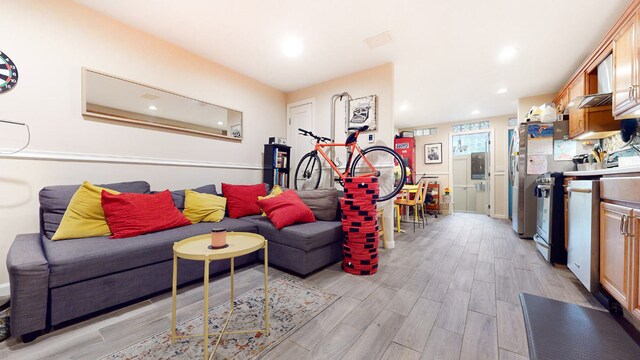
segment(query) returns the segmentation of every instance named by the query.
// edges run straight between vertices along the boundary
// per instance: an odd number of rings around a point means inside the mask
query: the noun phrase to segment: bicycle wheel
[[[320,159],[316,153],[312,151],[304,155],[296,168],[294,186],[295,190],[309,190],[318,188],[320,181],[322,170]]]
[[[354,177],[363,176],[373,173],[378,177],[380,192],[378,202],[386,201],[394,197],[400,191],[404,184],[406,177],[405,169],[402,159],[396,152],[389,148],[384,146],[373,146],[361,151],[368,162],[365,162],[359,153],[351,165],[350,176]],[[369,165],[373,166],[373,170]]]

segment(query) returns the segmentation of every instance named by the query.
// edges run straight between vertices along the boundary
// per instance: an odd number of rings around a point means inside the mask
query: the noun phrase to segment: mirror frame
[[[86,99],[87,89],[87,72],[90,72],[109,77],[114,79],[123,81],[180,97],[188,100],[215,106],[240,113],[241,119],[240,125],[241,127],[241,135],[244,135],[244,116],[243,112],[235,109],[210,103],[160,88],[106,73],[84,67],[81,68],[82,84],[81,99],[82,115],[87,117],[105,119],[148,126],[154,128],[161,128],[173,130],[181,132],[202,135],[231,141],[242,142],[243,137],[237,138],[230,135],[223,135],[211,133],[205,131],[190,129],[182,127],[156,123],[138,119],[92,112],[87,110],[87,103]]]

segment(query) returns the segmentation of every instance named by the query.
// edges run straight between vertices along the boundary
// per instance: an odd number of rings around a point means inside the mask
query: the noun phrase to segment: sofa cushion
[[[212,194],[201,193],[187,189],[185,192],[185,208],[183,213],[192,223],[207,222],[219,222],[224,218],[226,205],[226,198]]]
[[[58,228],[65,212],[73,196],[81,185],[60,185],[58,186],[49,186],[42,189],[39,193],[39,197],[41,212],[41,231],[50,239]],[[120,192],[137,193],[149,194],[150,190],[150,184],[144,181],[135,181],[131,182],[127,182],[107,184],[101,184],[97,186],[106,188]]]
[[[103,189],[102,194],[102,205],[107,222],[113,234],[112,239],[133,237],[144,234],[185,226],[191,225],[191,223],[175,206],[169,190],[153,194],[135,194],[133,193],[111,194]]]
[[[265,196],[267,193],[264,184],[246,185],[237,185],[222,183],[223,196],[227,198],[227,208],[229,213],[229,217],[234,218],[238,218],[250,215],[261,214],[261,210],[257,204],[258,196]]]
[[[42,241],[50,269],[50,287],[55,287],[159,262],[169,260],[173,258],[172,244],[188,237],[209,233],[212,227],[224,227],[228,231],[257,232],[256,225],[246,220],[224,218],[220,223],[200,223],[124,239],[110,239],[106,237],[98,237],[53,241],[43,236]]]
[[[111,235],[111,231],[106,221],[101,202],[101,194],[103,190],[113,194],[121,194],[112,190],[96,186],[87,181],[85,181],[73,196],[67,209],[64,214],[59,227],[52,238],[52,240],[58,240]]]
[[[334,221],[337,217],[338,191],[334,188],[329,189],[301,190],[296,190],[296,192],[302,201],[304,203],[311,209],[316,219],[316,220],[329,221]]]
[[[258,233],[266,238],[269,242],[273,242],[285,245],[305,251],[310,251],[327,245],[335,242],[342,241],[342,226],[340,221],[318,221],[311,223],[296,224],[288,226],[280,230],[276,229],[269,219],[261,216],[249,216],[241,219],[257,224],[258,229]]]
[[[175,190],[170,192],[171,193],[175,206],[181,211],[183,211],[185,206],[185,190]],[[205,185],[197,188],[189,189],[200,193],[218,195],[216,189],[215,185]]]
[[[258,206],[265,212],[273,224],[277,229],[281,229],[287,226],[298,223],[308,223],[315,222],[316,220],[311,209],[302,202],[295,191],[288,190],[280,195],[270,198],[266,198],[257,201]]]
[[[268,195],[264,196],[258,196],[258,200],[260,200],[272,198],[282,194],[285,190],[283,188],[276,184],[271,190]],[[263,210],[261,216],[267,216],[265,212]]]

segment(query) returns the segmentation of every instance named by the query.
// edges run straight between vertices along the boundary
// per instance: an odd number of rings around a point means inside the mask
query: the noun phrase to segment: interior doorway
[[[312,99],[310,99],[286,105],[287,107],[287,144],[291,147],[290,162],[291,168],[294,171],[302,156],[313,149],[315,147],[309,137],[298,135],[298,128],[302,128],[310,131],[315,132],[314,119],[314,104]]]
[[[452,179],[453,189],[452,194],[454,211],[461,212],[480,213],[490,215],[490,193],[491,189],[490,184],[490,132],[482,132],[480,133],[454,135],[451,137],[452,145]]]

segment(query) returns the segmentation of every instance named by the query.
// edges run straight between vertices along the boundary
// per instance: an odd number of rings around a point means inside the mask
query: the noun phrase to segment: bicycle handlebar
[[[314,138],[319,141],[327,141],[329,142],[333,140],[331,139],[326,137],[322,137],[314,134],[310,131],[300,128],[297,129],[299,130],[301,135],[308,136],[310,136]]]

